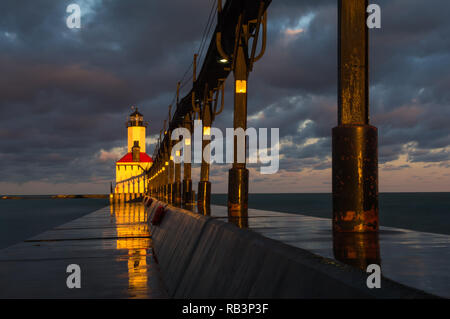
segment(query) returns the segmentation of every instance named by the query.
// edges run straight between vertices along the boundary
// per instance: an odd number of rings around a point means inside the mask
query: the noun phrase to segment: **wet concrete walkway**
[[[147,220],[147,215],[142,204],[138,203],[104,208],[36,236],[24,242],[0,250],[0,298],[167,298],[166,290],[160,276],[159,269],[151,253],[151,241]],[[331,231],[331,220],[295,214],[249,209],[249,218],[244,223],[248,228],[265,236],[312,252],[325,257],[339,260],[348,264],[365,269],[367,264],[374,263],[380,264],[384,276],[400,283],[443,297],[450,298],[450,236],[386,227],[381,227],[379,236],[353,236],[335,237]],[[66,283],[67,278],[66,267],[72,263],[81,266],[81,289],[68,289]],[[211,217],[228,222],[227,208],[223,206],[211,206]]]
[[[380,227],[380,231],[378,236],[358,234],[343,234],[339,236],[333,235],[331,219],[314,217],[297,214],[267,211],[254,209],[248,209],[248,220],[239,223],[254,231],[272,239],[280,241],[293,246],[308,250],[318,255],[340,261],[365,270],[368,264],[375,263],[381,265],[381,271],[385,277],[403,284],[441,297],[450,298],[450,235],[445,235],[421,232],[404,229],[388,227]],[[227,221],[227,207],[223,206],[211,205],[211,217]]]
[[[104,208],[38,235],[22,243],[0,250],[0,298],[167,298],[166,292],[159,273],[159,269],[151,253],[151,240],[148,227],[147,216],[143,205],[139,203]],[[66,282],[67,278],[70,274],[65,271],[70,264],[78,264],[81,269],[81,288],[68,289]]]

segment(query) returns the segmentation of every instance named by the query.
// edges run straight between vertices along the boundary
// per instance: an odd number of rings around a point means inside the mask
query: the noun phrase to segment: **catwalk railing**
[[[180,82],[177,87],[176,107],[172,117],[170,105],[168,123],[165,122],[153,156],[153,166],[146,172],[148,184],[145,190],[148,194],[176,206],[194,207],[195,194],[193,190],[191,174],[191,164],[187,162],[175,163],[172,154],[172,147],[181,140],[171,140],[171,133],[178,128],[186,128],[192,135],[194,119],[202,119],[202,133],[207,135],[216,116],[220,114],[224,107],[224,83],[231,72],[234,79],[234,129],[241,128],[245,131],[247,127],[247,87],[249,75],[255,62],[263,56],[266,47],[267,27],[267,11],[271,0],[228,0],[223,7],[220,0],[217,4],[217,23],[200,71],[197,77],[197,55],[194,55],[192,88],[187,95],[180,99]],[[333,230],[337,232],[361,233],[378,231],[378,192],[377,129],[369,124],[368,85],[368,29],[366,25],[366,16],[367,0],[338,0],[338,50],[337,55],[339,72],[338,81],[338,125],[332,131],[332,158]],[[245,163],[238,162],[235,150],[234,161],[228,175],[228,213],[230,221],[237,220],[239,225],[246,225],[238,220],[247,218],[249,172]],[[197,209],[200,214],[210,215],[211,183],[209,179],[210,171],[210,164],[202,158],[200,177],[197,190]],[[211,141],[202,139],[202,152]],[[185,145],[190,144],[190,140],[184,140]],[[235,138],[234,151],[237,147],[237,142]],[[181,175],[183,165],[183,178]]]

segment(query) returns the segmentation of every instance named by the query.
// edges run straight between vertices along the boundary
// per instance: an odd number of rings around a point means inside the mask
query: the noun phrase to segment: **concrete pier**
[[[179,298],[246,298],[250,297],[263,298],[417,298],[450,297],[449,263],[450,236],[418,232],[395,228],[381,227],[379,238],[351,240],[333,237],[331,229],[331,219],[317,218],[302,215],[249,209],[246,222],[237,223],[238,227],[229,222],[227,206],[211,206],[212,217],[200,215],[155,201],[149,206],[150,219],[160,205],[167,207],[162,224],[151,226],[154,251],[158,259],[162,274],[169,296]],[[381,265],[382,277],[380,289],[369,289],[366,284],[367,275],[365,268],[357,267],[369,262]]]
[[[165,204],[154,199],[150,205],[147,197],[145,202],[109,206],[0,251],[0,298],[250,298],[411,298],[450,297],[450,236],[419,232],[395,228],[381,227],[379,237],[369,238],[333,237],[330,219],[251,209],[245,222],[229,223],[228,207],[211,205],[212,216],[205,216]],[[367,274],[364,270],[368,263],[380,263],[382,272],[381,289],[369,289],[366,285]],[[72,263],[81,267],[81,288],[68,289],[66,282],[69,275],[66,270]],[[167,209],[159,225],[152,225],[151,221],[160,205]]]
[[[391,227],[385,227],[381,226],[376,243],[366,241],[362,243],[370,247],[365,251],[377,250],[383,276],[389,279],[410,287],[441,297],[450,298],[450,235],[429,233]],[[306,250],[319,256],[349,264],[349,258],[353,254],[358,255],[357,246],[353,245],[349,246],[339,238],[334,237],[331,227],[332,219],[312,217],[304,215],[249,209],[248,228],[253,231],[271,239]],[[227,207],[214,205],[211,209],[213,210],[217,220],[226,221]],[[337,245],[346,250],[346,255],[342,256],[340,252],[335,250]],[[354,256],[355,259],[363,259],[367,256]]]
[[[167,295],[160,277],[159,268],[152,256],[151,243],[147,220],[147,214],[141,203],[109,206],[43,233],[24,242],[0,250],[0,298],[165,298]],[[81,269],[81,288],[69,289],[66,284],[67,277],[71,274],[65,271],[70,264],[78,264]]]

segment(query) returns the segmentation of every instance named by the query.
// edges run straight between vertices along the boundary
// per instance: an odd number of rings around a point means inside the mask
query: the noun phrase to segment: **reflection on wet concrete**
[[[167,294],[161,279],[158,266],[152,257],[151,250],[151,242],[147,221],[147,215],[142,204],[137,203],[104,208],[38,235],[22,243],[0,250],[0,298],[166,298]],[[66,285],[67,274],[66,267],[70,264],[78,264],[81,269],[81,289],[68,289]]]
[[[333,232],[333,251],[335,259],[366,271],[368,265],[373,264],[381,265],[378,233],[345,233]]]
[[[115,217],[116,225],[120,225],[117,229],[117,250],[128,249],[128,275],[130,294],[134,296],[145,296],[148,292],[148,278],[147,251],[150,247],[150,235],[147,220],[148,216],[144,206],[137,204],[122,204],[110,206],[111,211],[111,215]]]
[[[362,269],[368,263],[381,263],[383,276],[406,285],[440,296],[450,298],[450,236],[446,235],[427,233],[388,227],[380,227],[378,238],[369,236],[347,236],[337,237],[333,236],[331,219],[314,217],[297,214],[268,211],[253,209],[248,209],[248,225],[250,229],[272,239],[281,241],[293,246],[308,250],[321,256],[342,261]],[[211,217],[228,222],[227,206],[211,205]]]
[[[242,229],[246,229],[249,228],[248,220],[248,216],[228,216],[228,222],[233,224]]]

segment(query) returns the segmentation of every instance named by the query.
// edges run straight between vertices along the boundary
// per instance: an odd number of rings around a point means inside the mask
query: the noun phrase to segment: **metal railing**
[[[218,0],[217,11],[217,24],[201,69],[197,77],[197,55],[194,55],[192,88],[187,95],[179,99],[180,82],[177,86],[176,108],[172,118],[170,106],[168,122],[165,122],[154,154],[154,163],[148,172],[148,194],[177,206],[193,206],[193,195],[190,163],[183,163],[184,173],[181,179],[181,164],[175,164],[171,157],[173,144],[179,141],[171,141],[171,133],[175,128],[183,127],[192,133],[194,119],[202,119],[203,129],[209,127],[224,108],[223,94],[224,82],[232,72],[235,81],[234,100],[234,129],[241,128],[245,131],[247,124],[247,82],[254,63],[263,56],[266,44],[267,10],[271,0],[250,0],[232,1],[228,0],[222,8],[222,2]],[[338,24],[339,34],[338,63],[339,67],[338,92],[338,125],[332,131],[332,154],[333,230],[337,232],[378,232],[378,164],[377,129],[369,124],[368,87],[368,30],[366,24],[367,0],[339,0],[339,17]],[[245,163],[238,163],[235,158],[228,175],[228,215],[230,221],[247,218],[249,172]],[[200,214],[210,215],[211,184],[209,180],[209,164],[203,160],[201,164],[200,180],[198,186],[197,210]],[[258,40],[262,40],[260,52],[256,53]],[[208,146],[209,140],[203,140],[202,151]]]

